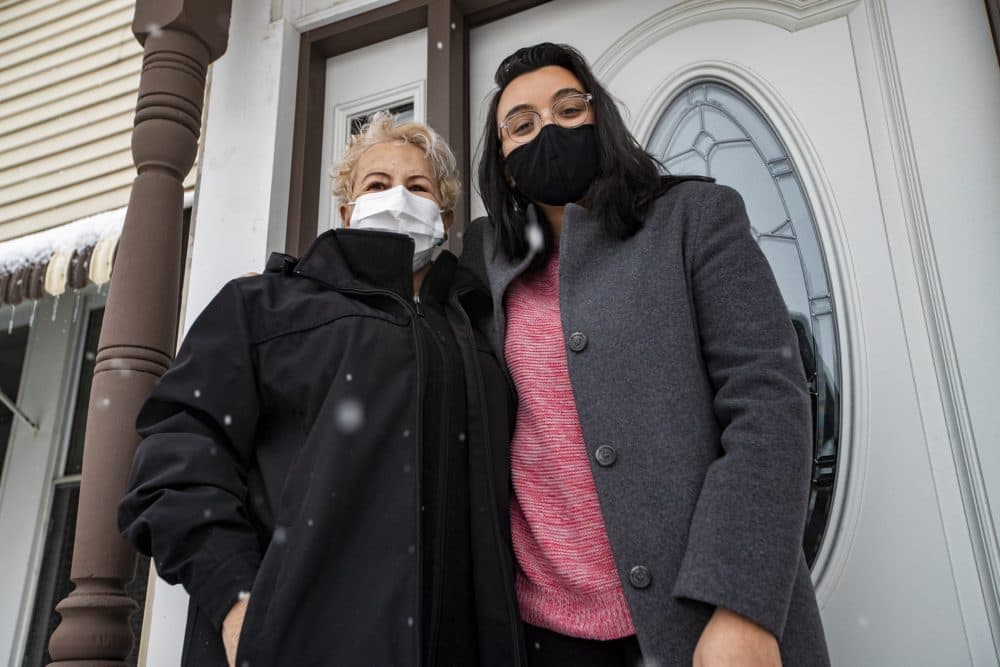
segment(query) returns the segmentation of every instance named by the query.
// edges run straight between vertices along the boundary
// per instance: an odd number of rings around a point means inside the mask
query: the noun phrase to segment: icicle
[[[38,299],[34,299],[28,325],[30,329],[35,321],[35,317],[38,306]]]
[[[12,334],[14,326],[14,321],[15,317],[16,307],[14,304],[11,304],[11,309],[9,322],[8,327],[8,335]]]
[[[60,295],[55,295],[53,302],[53,308],[52,310],[51,321],[55,322],[57,315],[57,311],[60,298]]]
[[[74,289],[75,297],[75,301],[73,311],[73,317],[72,321],[75,323],[78,317],[78,313],[80,309],[81,293],[78,289]]]

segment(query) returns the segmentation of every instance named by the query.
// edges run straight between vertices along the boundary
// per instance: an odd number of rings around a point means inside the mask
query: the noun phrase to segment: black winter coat
[[[338,231],[321,235],[300,262],[289,258],[264,274],[228,283],[193,324],[175,360],[139,413],[138,426],[142,439],[119,511],[119,528],[138,551],[153,556],[159,576],[171,583],[182,583],[191,597],[183,660],[184,667],[225,665],[220,623],[243,590],[251,593],[235,664],[248,666],[371,665],[420,665],[420,497],[422,362],[416,322],[420,314],[412,299],[412,240],[378,231]],[[510,386],[484,335],[493,311],[489,291],[462,265],[456,269],[445,312],[462,355],[465,371],[472,555],[479,646],[484,665],[522,665],[523,644],[517,619],[509,525],[509,443],[512,402]]]

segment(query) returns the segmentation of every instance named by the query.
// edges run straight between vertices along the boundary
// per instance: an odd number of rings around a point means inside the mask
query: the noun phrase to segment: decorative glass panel
[[[839,446],[841,369],[836,333],[836,310],[822,248],[810,206],[790,156],[769,122],[745,96],[729,86],[712,81],[691,85],[674,99],[659,119],[646,149],[672,174],[702,174],[734,188],[743,195],[754,235],[770,263],[786,303],[799,340],[800,356],[810,383],[814,424],[814,456],[812,486],[803,545],[811,566],[817,556],[831,512]]]
[[[407,101],[394,106],[383,109],[396,116],[398,122],[403,122],[414,120],[414,105],[413,101]],[[364,125],[378,110],[377,109],[372,111],[354,116],[350,118],[350,133],[352,136],[359,133]]]

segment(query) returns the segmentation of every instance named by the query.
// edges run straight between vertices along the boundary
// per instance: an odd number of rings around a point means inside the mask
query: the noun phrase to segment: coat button
[[[648,568],[642,565],[636,565],[629,572],[629,581],[632,586],[637,589],[643,589],[648,587],[651,582],[651,574]]]
[[[587,345],[587,336],[581,332],[578,331],[571,334],[569,338],[569,346],[572,351],[577,352],[583,351]]]
[[[604,467],[608,467],[612,465],[616,462],[617,456],[616,450],[612,447],[607,445],[602,445],[595,450],[595,457],[599,465]]]

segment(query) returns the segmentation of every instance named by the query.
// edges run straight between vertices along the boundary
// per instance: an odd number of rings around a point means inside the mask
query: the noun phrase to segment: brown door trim
[[[292,151],[290,189],[285,252],[301,257],[317,234],[327,58],[370,45],[423,28],[428,27],[427,120],[452,146],[460,165],[465,194],[460,201],[450,243],[452,250],[460,250],[460,232],[469,216],[470,177],[467,173],[469,120],[468,91],[468,30],[543,3],[548,0],[402,0],[301,34]]]

